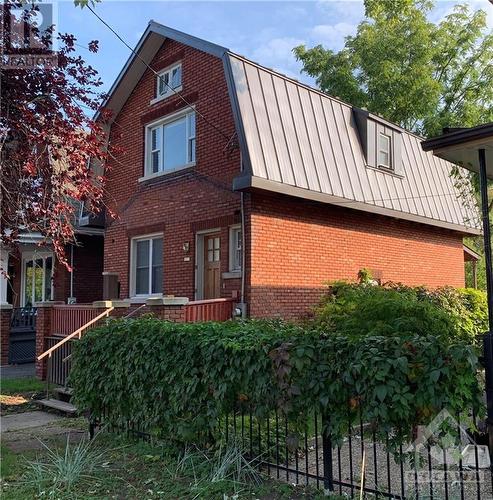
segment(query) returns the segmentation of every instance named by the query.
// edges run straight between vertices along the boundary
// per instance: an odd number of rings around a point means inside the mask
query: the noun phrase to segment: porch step
[[[60,399],[65,400],[65,399],[69,400],[73,394],[73,389],[69,387],[65,387],[61,386],[60,387],[56,387],[52,389],[52,392],[56,394],[57,399]]]
[[[61,412],[70,415],[75,415],[77,412],[77,408],[73,405],[64,401],[57,399],[52,399],[48,399],[38,400],[37,403],[42,406],[60,411]]]
[[[63,402],[70,403],[72,395],[73,395],[73,389],[68,387],[60,386],[52,389],[53,396],[57,399]]]

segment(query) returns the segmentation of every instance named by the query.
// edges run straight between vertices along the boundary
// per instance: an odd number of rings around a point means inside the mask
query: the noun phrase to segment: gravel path
[[[402,495],[408,498],[416,498],[416,490],[421,498],[440,500],[447,497],[451,500],[464,498],[466,500],[478,498],[478,489],[482,500],[493,500],[493,495],[491,475],[488,470],[473,471],[462,471],[463,480],[461,485],[459,472],[456,467],[445,471],[436,465],[432,470],[432,482],[429,481],[428,463],[423,464],[417,476],[408,461],[402,464],[395,461],[392,455],[388,457],[384,445],[380,443],[373,444],[370,440],[362,442],[359,437],[353,436],[350,450],[349,441],[345,440],[341,447],[334,449],[332,462],[335,493],[358,496],[362,470],[362,449],[365,448],[365,488],[377,490],[382,493],[390,493],[398,496]],[[322,439],[318,438],[318,455],[314,440],[310,442],[307,455],[304,451],[298,454],[298,459],[292,459],[289,464],[289,468],[299,470],[299,475],[292,472],[270,470],[270,476],[289,483],[317,485],[316,479],[303,474],[308,470],[308,474],[323,477],[323,462]],[[319,480],[318,486],[323,489],[323,481]],[[370,492],[365,498],[375,498]],[[344,485],[353,483],[353,488]]]

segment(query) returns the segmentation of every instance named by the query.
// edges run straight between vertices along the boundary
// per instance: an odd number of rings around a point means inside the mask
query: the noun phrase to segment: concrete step
[[[73,390],[72,388],[60,386],[61,387],[56,387],[52,389],[52,391],[57,399],[67,402],[69,402],[71,397],[73,394]]]
[[[76,407],[70,403],[57,399],[53,399],[49,398],[51,399],[46,399],[38,400],[37,403],[42,406],[48,408],[54,409],[68,415],[75,415],[78,411]]]

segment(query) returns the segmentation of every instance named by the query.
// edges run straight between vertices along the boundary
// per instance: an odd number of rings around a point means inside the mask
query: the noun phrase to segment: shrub
[[[430,290],[423,287],[409,287],[399,284],[389,283],[382,286],[374,286],[367,280],[360,284],[351,284],[344,282],[338,282],[329,286],[319,305],[316,309],[315,324],[326,332],[337,332],[352,335],[384,335],[389,332],[406,334],[429,335],[458,339],[477,346],[480,341],[480,336],[488,330],[486,293],[472,289],[457,289],[446,287]]]
[[[86,334],[75,346],[70,382],[74,389],[76,405],[89,410],[97,417],[103,414],[109,423],[122,426],[132,423],[143,430],[157,432],[184,442],[197,439],[197,435],[218,436],[218,420],[240,406],[251,410],[255,418],[264,419],[276,408],[292,422],[304,423],[308,414],[330,414],[330,424],[335,438],[341,437],[347,429],[348,418],[373,423],[379,431],[394,431],[391,435],[400,440],[410,438],[413,425],[426,422],[445,406],[452,412],[479,405],[479,391],[476,379],[477,359],[472,347],[448,335],[436,335],[447,321],[445,316],[438,313],[427,334],[425,325],[404,320],[395,324],[396,332],[376,321],[365,335],[353,324],[350,336],[334,330],[328,335],[316,329],[278,322],[256,321],[181,324],[165,322],[149,317],[132,320],[115,320]],[[423,312],[433,306],[421,303]]]

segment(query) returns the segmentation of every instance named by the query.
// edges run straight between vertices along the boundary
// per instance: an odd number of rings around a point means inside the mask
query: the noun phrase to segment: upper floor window
[[[147,155],[145,175],[149,175],[176,170],[191,165],[195,164],[195,112],[188,112],[177,117],[163,120],[156,124],[147,127],[146,142]]]
[[[159,73],[157,77],[157,81],[156,98],[163,97],[173,94],[181,89],[182,81],[182,68],[181,64],[177,64]]]
[[[231,272],[241,271],[242,267],[242,233],[241,226],[234,226],[230,228],[230,252],[229,259],[230,263],[229,267]]]
[[[378,165],[389,168],[393,167],[392,163],[391,144],[391,137],[388,135],[383,133],[379,133],[378,152]]]

